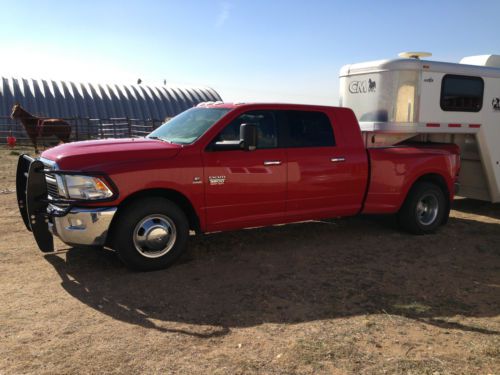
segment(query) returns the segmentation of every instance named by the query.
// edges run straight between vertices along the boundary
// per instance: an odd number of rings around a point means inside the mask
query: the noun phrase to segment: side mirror
[[[248,151],[254,151],[257,147],[257,126],[254,124],[241,124],[240,129],[240,145],[241,149]]]

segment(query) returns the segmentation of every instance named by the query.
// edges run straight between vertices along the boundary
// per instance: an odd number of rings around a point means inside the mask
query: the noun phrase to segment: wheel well
[[[446,197],[446,210],[449,212],[451,208],[450,195],[450,193],[447,185],[445,180],[441,175],[437,174],[427,174],[420,177],[413,183],[412,188],[416,183],[421,182],[428,182],[434,184],[440,188],[442,190]],[[449,215],[445,215],[446,219]]]
[[[449,201],[449,191],[445,180],[441,175],[437,174],[428,174],[420,177],[414,182],[412,186],[413,186],[418,182],[427,182],[432,183],[440,187],[443,192],[447,196]]]
[[[178,191],[167,189],[150,189],[137,192],[129,196],[119,204],[117,214],[113,220],[113,223],[123,209],[123,208],[135,201],[142,198],[159,197],[165,198],[175,203],[183,210],[187,217],[189,222],[189,227],[197,233],[201,233],[201,228],[199,218],[193,206],[187,197]]]

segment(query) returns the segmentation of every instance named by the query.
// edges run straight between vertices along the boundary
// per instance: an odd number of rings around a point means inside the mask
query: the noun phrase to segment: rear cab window
[[[286,127],[285,146],[292,148],[315,147],[332,147],[336,145],[334,133],[330,120],[326,113],[318,111],[307,111],[289,110],[285,112],[286,116]]]

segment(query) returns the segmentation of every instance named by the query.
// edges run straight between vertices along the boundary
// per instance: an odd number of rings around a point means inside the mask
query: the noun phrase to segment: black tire
[[[166,268],[176,261],[186,248],[189,235],[189,224],[185,213],[173,202],[163,198],[143,198],[132,203],[123,208],[112,227],[112,246],[117,252],[121,260],[131,269],[142,271],[151,271]]]
[[[405,230],[414,234],[426,234],[434,232],[441,224],[445,222],[449,213],[445,194],[439,186],[429,182],[417,182],[411,189],[405,201],[398,214],[399,224]]]

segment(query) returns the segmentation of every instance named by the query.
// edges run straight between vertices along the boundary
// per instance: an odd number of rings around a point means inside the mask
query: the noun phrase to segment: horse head
[[[35,118],[35,117],[31,115],[31,114],[21,107],[21,106],[17,101],[12,108],[11,116],[9,116],[13,119],[21,119],[19,120],[26,119],[31,119]]]
[[[10,117],[13,119],[16,119],[14,118],[18,117],[20,111],[18,110],[22,109],[19,103],[17,102],[13,105]]]

